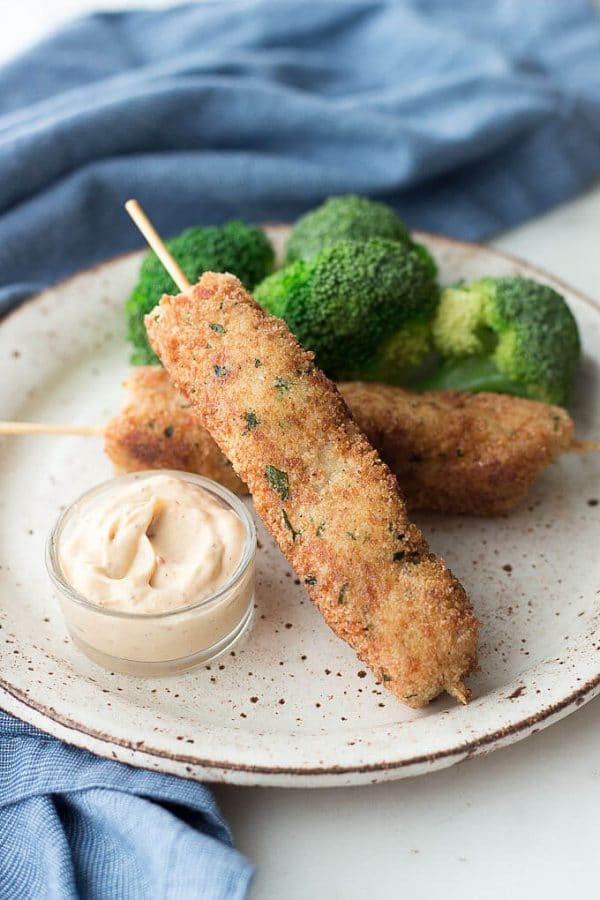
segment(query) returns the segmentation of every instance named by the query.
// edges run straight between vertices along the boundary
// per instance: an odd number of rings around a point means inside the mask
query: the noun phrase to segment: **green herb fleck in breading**
[[[274,380],[273,384],[277,391],[277,392],[280,397],[286,394],[290,390],[291,386],[290,380],[282,376],[276,376]]]
[[[295,542],[297,538],[303,533],[299,530],[294,529],[290,521],[285,509],[283,509],[282,514],[283,520],[285,525],[292,535],[292,540]]]
[[[348,583],[344,583],[341,587],[338,594],[338,605],[345,603],[346,596],[348,588]]]
[[[246,413],[245,416],[246,425],[245,434],[251,431],[257,427],[259,423],[259,420],[255,412],[253,410]]]
[[[281,470],[271,465],[267,465],[265,469],[265,477],[270,486],[280,497],[284,501],[288,501],[290,494],[289,481],[287,472]]]

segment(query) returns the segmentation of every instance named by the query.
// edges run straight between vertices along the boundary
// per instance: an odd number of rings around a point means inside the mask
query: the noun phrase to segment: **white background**
[[[597,860],[600,835],[600,703],[599,699],[553,727],[507,749],[428,776],[374,786],[349,789],[294,790],[222,787],[215,791],[233,830],[237,846],[259,866],[251,897],[255,900],[353,900],[399,898],[436,900],[506,898],[588,898],[600,896]],[[600,188],[599,184],[582,197],[492,242],[548,269],[600,301]],[[85,0],[0,0],[0,63],[69,17],[95,9],[166,5],[158,0],[95,3]]]

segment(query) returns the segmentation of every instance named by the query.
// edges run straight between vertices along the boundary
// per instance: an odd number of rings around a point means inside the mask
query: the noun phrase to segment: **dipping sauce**
[[[48,540],[47,568],[57,594],[66,623],[74,641],[91,659],[111,669],[134,674],[171,674],[208,661],[228,649],[248,627],[253,611],[256,534],[252,517],[242,501],[225,488],[203,477],[187,473],[156,470],[121,476],[88,491],[63,513]]]
[[[200,486],[168,475],[156,475],[123,487],[116,487],[77,519],[59,551],[60,564],[69,584],[93,603],[127,612],[154,613],[176,609],[209,596],[229,580],[240,562],[245,542],[245,528],[239,516]]]

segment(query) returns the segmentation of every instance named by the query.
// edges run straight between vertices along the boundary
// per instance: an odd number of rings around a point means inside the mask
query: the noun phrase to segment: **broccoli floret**
[[[310,261],[298,260],[267,278],[255,290],[256,299],[271,313],[284,319],[302,345],[315,352],[317,364],[333,377],[340,379],[378,380],[393,383],[400,383],[409,369],[419,364],[431,349],[431,321],[438,302],[438,286],[429,268],[412,248],[394,241],[373,239],[362,243],[349,241],[341,242],[323,251]]]
[[[236,275],[249,291],[273,269],[274,251],[263,231],[235,219],[220,227],[193,227],[167,242],[167,247],[178,262],[191,283],[195,283],[205,271],[229,272]],[[144,316],[153,309],[163,295],[177,293],[178,289],[154,253],[150,251],[144,258],[137,283],[126,304],[127,335],[134,349],[130,360],[137,365],[158,363],[158,359],[149,345],[144,324]]]
[[[440,369],[421,387],[444,387],[474,391],[492,391],[510,393],[561,405],[566,405],[580,356],[580,340],[576,322],[563,297],[549,286],[521,277],[488,277],[443,291],[433,326],[434,343],[442,359]]]
[[[323,250],[342,241],[350,240],[363,242],[373,238],[396,241],[404,245],[414,247],[434,274],[438,273],[436,265],[425,246],[413,243],[409,230],[393,209],[382,203],[354,195],[344,195],[330,198],[320,206],[306,214],[297,221],[286,246],[286,262],[290,263],[298,259],[310,260]]]

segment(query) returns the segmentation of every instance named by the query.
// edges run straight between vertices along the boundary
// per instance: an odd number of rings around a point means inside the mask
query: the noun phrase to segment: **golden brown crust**
[[[441,560],[432,555],[422,534],[409,520],[395,479],[355,424],[338,390],[314,365],[312,354],[303,350],[281,320],[266,315],[233,276],[205,273],[190,293],[165,298],[145,319],[150,341],[165,366],[175,387],[193,404],[203,425],[208,429],[252,492],[255,507],[334,632],[349,642],[387,687],[410,706],[420,707],[445,689],[463,702],[469,698],[462,679],[476,667],[477,622],[463,588]]]
[[[408,507],[449,513],[491,516],[508,512],[524,499],[537,475],[573,445],[573,423],[566,410],[539,402],[503,395],[441,391],[419,394],[382,384],[345,383],[337,385],[360,428],[398,478]],[[118,471],[133,471],[143,468],[175,468],[196,472],[220,482],[240,494],[248,491],[186,400],[176,394],[164,369],[157,366],[134,369],[125,383],[128,398],[121,414],[112,419],[106,430],[106,450]],[[168,428],[174,429],[169,439],[164,435]]]
[[[190,404],[173,389],[163,368],[156,366],[145,366],[134,369],[124,383],[127,399],[120,413],[109,421],[105,430],[105,449],[117,472],[121,473],[156,468],[175,469],[194,472],[216,481],[239,494],[248,494],[247,488],[235,473],[232,466],[202,425]]]
[[[397,476],[409,508],[486,516],[507,513],[524,499],[537,475],[571,447],[573,438],[574,424],[565,409],[539,402],[493,393],[476,394],[450,391],[434,391],[418,394],[382,384],[347,383],[339,386],[358,424]]]

